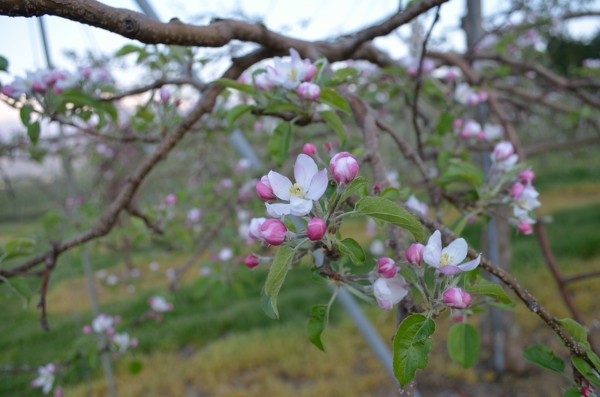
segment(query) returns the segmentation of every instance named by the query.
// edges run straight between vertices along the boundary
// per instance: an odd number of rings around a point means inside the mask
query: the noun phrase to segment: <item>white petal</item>
[[[459,267],[462,272],[474,270],[480,263],[481,255],[480,255],[475,259],[460,265],[458,265],[458,269]]]
[[[267,176],[268,178],[274,193],[278,198],[282,200],[289,201],[290,195],[290,189],[292,188],[292,184],[290,180],[286,177],[274,171],[270,171]]]
[[[442,248],[441,241],[441,234],[437,229],[430,237],[424,251],[423,256],[423,260],[429,265],[437,268],[440,264]]]
[[[266,209],[268,215],[274,218],[280,218],[286,215],[290,215],[290,204],[277,203],[273,204],[265,203]]]
[[[312,200],[318,201],[326,191],[328,184],[328,178],[327,169],[323,169],[314,175],[311,181],[307,191],[305,194],[306,197]]]
[[[309,188],[311,181],[315,175],[318,171],[318,167],[312,158],[304,154],[300,154],[297,158],[294,167],[294,177],[297,183],[304,188],[305,192]]]
[[[312,200],[304,199],[295,196],[291,196],[290,201],[290,215],[302,216],[306,215],[312,210],[313,204]]]
[[[455,240],[445,248],[442,251],[442,255],[446,254],[451,260],[448,264],[449,265],[455,266],[460,263],[464,260],[467,254],[468,250],[468,246],[466,242],[463,238],[460,238]]]

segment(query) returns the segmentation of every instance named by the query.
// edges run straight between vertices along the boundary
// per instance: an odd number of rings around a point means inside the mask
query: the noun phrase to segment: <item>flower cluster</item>
[[[99,314],[92,322],[91,326],[87,325],[83,327],[83,333],[87,335],[94,333],[99,336],[103,337],[108,345],[108,347],[122,354],[131,348],[137,347],[138,343],[137,338],[131,338],[127,332],[116,333],[116,327],[121,321],[120,317],[116,316],[115,317],[104,314]]]
[[[393,259],[387,257],[383,257],[378,260],[376,268],[376,273],[377,277],[373,283],[373,293],[379,306],[385,310],[389,310],[396,304],[402,300],[409,292],[408,286],[404,278],[398,274],[399,268]]]
[[[41,388],[43,393],[47,394],[51,391],[54,384],[55,378],[56,366],[52,363],[47,364],[38,368],[38,377],[32,381],[31,385],[35,388]]]
[[[462,83],[457,86],[455,90],[454,97],[458,102],[464,105],[471,106],[476,106],[483,103],[487,102],[488,98],[488,93],[485,91],[474,91],[468,83]]]
[[[482,127],[480,123],[470,119],[464,120],[459,118],[454,121],[453,128],[456,134],[463,139],[475,139],[478,141],[493,141],[502,137],[502,127],[499,125],[491,123],[487,123]]]

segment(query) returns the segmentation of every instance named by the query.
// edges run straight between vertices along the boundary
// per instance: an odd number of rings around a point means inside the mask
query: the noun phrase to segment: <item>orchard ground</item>
[[[119,396],[383,396],[394,395],[393,384],[341,307],[334,306],[330,326],[325,332],[324,340],[327,351],[323,353],[310,344],[306,335],[306,321],[312,305],[327,302],[330,294],[325,282],[316,281],[306,265],[289,274],[279,299],[281,320],[270,320],[260,309],[260,290],[267,271],[241,269],[232,277],[198,276],[203,264],[189,272],[187,278],[173,295],[169,294],[165,270],[179,267],[191,254],[172,254],[159,247],[149,246],[133,252],[130,261],[142,274],[134,283],[135,293],[122,284],[111,287],[99,281],[99,297],[103,313],[123,316],[124,325],[131,325],[148,310],[147,298],[156,295],[166,296],[176,307],[162,322],[146,322],[129,330],[139,341],[141,346],[114,364]],[[48,300],[50,332],[44,332],[39,325],[38,299],[39,279],[28,279],[15,286],[24,296],[17,296],[4,283],[0,288],[4,309],[0,323],[0,396],[43,395],[29,385],[36,373],[18,373],[7,369],[31,367],[67,360],[75,350],[83,325],[89,324],[93,316],[81,263],[81,252],[64,254],[52,278]],[[594,150],[547,155],[531,161],[538,175],[536,185],[541,192],[542,214],[547,217],[549,237],[562,270],[568,275],[600,270],[600,158]],[[489,351],[483,348],[479,365],[466,371],[450,361],[443,344],[449,321],[439,326],[434,337],[434,351],[430,358],[430,368],[417,375],[422,396],[549,396],[568,386],[566,382],[525,362],[521,355],[521,349],[543,343],[552,346],[564,359],[566,351],[538,319],[517,301],[512,341],[516,346],[508,356],[509,371],[500,379],[491,368]],[[555,314],[562,318],[568,316],[534,238],[514,234],[512,272]],[[53,205],[24,181],[16,181],[21,185],[16,199],[0,193],[0,243],[16,237],[36,237],[44,212]],[[84,360],[78,360],[74,370],[59,378],[67,396],[106,396],[106,385],[101,372],[90,372]],[[596,296],[600,288],[600,277],[573,284],[570,290],[589,324],[595,324],[593,335],[599,340],[600,302]],[[125,259],[118,253],[97,246],[89,251],[95,270],[103,269],[120,276],[126,273]],[[383,338],[390,343],[395,329],[395,316],[365,303],[364,308]],[[474,225],[465,230],[465,237],[474,247],[480,248],[480,225]],[[367,247],[363,224],[357,221],[352,232]],[[151,262],[160,263],[160,271],[154,273],[148,268]],[[486,323],[488,316],[476,317]]]

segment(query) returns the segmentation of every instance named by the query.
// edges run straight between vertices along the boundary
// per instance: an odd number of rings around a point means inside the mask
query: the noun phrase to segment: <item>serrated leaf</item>
[[[256,95],[256,90],[253,86],[241,83],[237,81],[229,79],[223,78],[215,81],[214,83],[221,86],[228,88],[234,89],[247,94],[252,95]]]
[[[564,373],[565,367],[564,361],[561,358],[557,357],[551,349],[543,345],[539,345],[523,350],[523,357],[532,363],[537,365],[543,368],[556,372],[560,374]]]
[[[581,344],[585,347],[590,347],[589,342],[587,338],[587,332],[586,328],[574,320],[567,318],[558,320],[560,324],[565,330],[576,342]]]
[[[228,111],[226,118],[227,124],[229,128],[231,128],[234,122],[240,117],[246,113],[252,110],[254,107],[253,105],[238,105]]]
[[[410,232],[416,241],[421,241],[423,238],[423,230],[421,225],[417,218],[402,207],[392,201],[379,197],[365,197],[358,202],[355,209],[358,213],[396,225]]]
[[[368,184],[368,180],[364,178],[359,176],[352,181],[346,188],[341,196],[340,203],[342,203],[350,197],[355,194],[359,194]]]
[[[269,298],[269,303],[276,318],[280,318],[277,307],[277,299],[280,289],[284,282],[290,265],[293,259],[295,251],[291,247],[282,246],[279,249],[274,259],[265,283],[264,289],[265,295]]]
[[[432,349],[432,342],[430,338],[435,331],[435,321],[420,314],[414,314],[405,318],[400,325],[394,338],[393,365],[394,373],[402,388],[413,381],[417,370],[426,368],[428,364],[428,356]]]
[[[26,238],[22,238],[9,241],[4,245],[3,250],[3,254],[0,259],[0,262],[17,257],[30,255],[33,251],[36,241],[32,239]]]
[[[594,387],[599,388],[600,386],[600,373],[593,368],[588,362],[583,359],[579,357],[572,357],[571,361],[573,365],[581,375],[593,385]]]
[[[268,142],[267,147],[270,155],[272,159],[278,166],[282,166],[288,156],[288,154],[291,143],[292,125],[287,122],[281,122],[274,131]]]
[[[318,112],[328,125],[328,126],[332,128],[337,135],[339,140],[340,146],[342,147],[346,144],[347,135],[343,123],[341,119],[336,112],[332,111],[322,111]]]
[[[438,183],[443,186],[447,186],[453,183],[466,183],[474,187],[481,187],[485,180],[483,172],[476,166],[471,163],[458,159],[450,159],[447,165],[444,169],[442,176],[439,178]]]
[[[334,90],[331,88],[323,88],[321,91],[320,102],[324,103],[342,111],[350,115],[351,111],[350,106],[346,100]]]
[[[450,358],[464,368],[471,368],[477,361],[480,350],[480,336],[478,331],[470,324],[460,323],[452,326],[448,334],[448,340],[447,345]]]
[[[34,146],[36,145],[39,139],[41,131],[41,127],[39,121],[36,121],[28,125],[27,129],[27,133],[30,140]]]
[[[328,305],[321,304],[312,306],[311,310],[311,314],[308,322],[307,329],[310,341],[318,348],[322,351],[325,351],[324,346],[321,339],[321,336],[327,325],[328,321]]]
[[[496,300],[501,303],[510,304],[513,302],[501,286],[487,280],[480,278],[475,285],[467,286],[466,291],[471,294],[487,296],[492,298]]]
[[[347,238],[341,241],[338,241],[337,245],[342,254],[347,257],[351,262],[355,264],[360,265],[364,264],[366,257],[364,252],[362,248],[358,242],[351,238]]]

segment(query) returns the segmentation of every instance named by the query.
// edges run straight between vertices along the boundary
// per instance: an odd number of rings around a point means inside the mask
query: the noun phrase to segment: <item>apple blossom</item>
[[[148,304],[150,305],[152,311],[156,312],[157,313],[161,313],[168,312],[173,310],[173,304],[167,302],[165,298],[161,296],[154,296],[148,300]]]
[[[54,392],[53,397],[64,397],[64,393],[63,389],[59,387]]]
[[[221,249],[218,254],[218,257],[220,261],[225,262],[231,260],[233,257],[233,251],[232,249],[228,247],[225,247]]]
[[[171,99],[171,94],[170,90],[165,87],[161,87],[159,91],[159,97],[160,103],[165,104],[169,103]]]
[[[539,194],[535,188],[531,185],[524,185],[520,183],[515,183],[511,189],[511,196],[514,201],[514,205],[515,205],[527,211],[531,211],[540,206],[541,204],[537,198]]]
[[[176,206],[178,201],[176,195],[172,193],[167,195],[164,201],[164,204],[168,206]]]
[[[308,238],[312,241],[316,241],[321,240],[327,231],[327,226],[324,220],[318,217],[314,217],[308,222],[307,227],[307,232]]]
[[[243,262],[249,269],[253,269],[257,267],[260,263],[259,258],[255,255],[249,255],[245,257]]]
[[[265,79],[260,82],[263,87],[274,86],[282,87],[287,89],[294,90],[303,82],[310,82],[316,74],[317,70],[316,66],[308,59],[302,60],[298,52],[293,47],[290,51],[290,60],[288,61],[278,57],[274,59],[274,66],[267,66]],[[255,82],[264,74],[264,73],[255,76]]]
[[[47,395],[52,389],[55,378],[56,366],[52,363],[42,366],[38,368],[38,377],[32,381],[32,386],[36,388],[42,388],[42,392]]]
[[[410,263],[414,265],[420,265],[423,261],[423,256],[425,248],[426,247],[422,244],[418,243],[413,243],[406,251],[406,257],[409,263]]]
[[[321,91],[320,87],[316,84],[308,82],[302,82],[298,87],[296,91],[298,96],[303,99],[315,102],[320,99]]]
[[[477,137],[482,131],[482,129],[481,124],[473,120],[467,120],[464,124],[460,132],[460,137],[465,139]]]
[[[266,203],[267,213],[271,216],[277,218],[287,215],[305,216],[312,210],[313,205],[313,201],[318,201],[325,192],[328,184],[327,170],[325,169],[318,171],[318,167],[313,159],[305,154],[300,154],[297,158],[294,167],[294,175],[296,182],[294,184],[286,177],[274,171],[268,172],[268,178],[271,186],[276,197],[290,203],[276,203],[272,204]]]
[[[467,308],[471,305],[472,301],[472,296],[461,288],[454,287],[447,290],[443,293],[443,301],[446,306],[457,309],[463,309]]]
[[[113,317],[105,314],[100,314],[92,321],[92,328],[96,333],[100,334],[104,333],[111,334],[114,332],[114,325],[115,321]]]
[[[531,184],[535,179],[535,173],[532,169],[527,169],[522,171],[519,175],[519,179],[521,183],[526,184]]]
[[[532,224],[527,221],[527,220],[524,219],[519,221],[517,226],[518,230],[521,234],[527,235],[531,235],[533,233],[533,229]]]
[[[423,216],[427,216],[428,210],[428,205],[420,201],[413,195],[411,195],[407,201],[405,203],[406,206],[410,209],[423,215]]]
[[[256,185],[256,191],[259,197],[264,201],[273,200],[277,198],[274,193],[270,183],[267,175],[264,175]]]
[[[202,215],[202,211],[197,208],[193,208],[188,211],[186,218],[187,218],[187,222],[191,224],[198,223],[201,219]]]
[[[384,254],[386,249],[384,244],[381,240],[377,239],[371,243],[371,244],[369,249],[372,254],[376,256],[380,256]]]
[[[381,257],[377,262],[377,272],[381,277],[386,278],[394,278],[397,274],[399,270],[399,267],[395,265],[395,261],[388,257]]]
[[[396,304],[402,300],[408,293],[408,287],[403,277],[397,275],[392,278],[379,277],[373,284],[373,292],[379,306],[385,310],[389,310]]]
[[[138,343],[136,338],[131,338],[128,333],[124,332],[125,333],[121,333],[115,334],[112,338],[113,342],[118,349],[120,353],[124,353],[130,348],[136,347]]]
[[[480,255],[475,259],[462,264],[460,263],[467,257],[468,249],[466,241],[462,238],[457,239],[451,243],[446,247],[442,249],[441,233],[437,229],[430,237],[424,251],[423,256],[424,261],[429,265],[436,268],[437,270],[446,275],[454,275],[461,272],[470,271],[476,268],[480,262]]]
[[[248,235],[251,239],[258,240],[262,240],[262,236],[260,230],[260,229],[262,225],[266,220],[267,219],[262,217],[260,218],[253,218],[251,219],[248,231]]]
[[[513,145],[507,141],[502,141],[496,145],[491,155],[491,159],[493,163],[498,169],[506,171],[512,169],[518,160],[518,156],[515,152]]]
[[[359,170],[359,165],[357,161],[354,156],[347,152],[341,152],[333,156],[330,162],[330,168],[333,175],[336,181],[341,184],[346,184],[354,180],[358,174]]]
[[[260,227],[260,233],[263,240],[269,244],[277,246],[282,244],[285,239],[287,235],[287,229],[285,225],[280,220],[276,219],[267,219]]]

